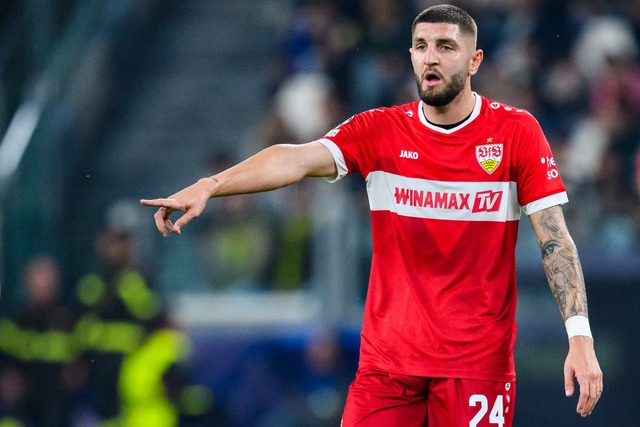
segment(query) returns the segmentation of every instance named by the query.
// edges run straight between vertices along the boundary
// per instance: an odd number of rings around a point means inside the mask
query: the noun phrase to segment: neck
[[[446,105],[438,107],[428,105],[423,102],[423,111],[427,120],[436,125],[447,125],[460,122],[468,116],[472,111],[475,105],[475,97],[470,88],[466,88],[465,90],[461,91],[455,99]]]

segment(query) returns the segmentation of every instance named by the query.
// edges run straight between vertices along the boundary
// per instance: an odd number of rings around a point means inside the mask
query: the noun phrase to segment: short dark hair
[[[475,39],[477,36],[477,25],[473,18],[465,11],[455,6],[448,4],[443,4],[430,7],[423,11],[414,19],[411,30],[412,36],[418,23],[444,23],[458,25],[462,34],[472,35]]]

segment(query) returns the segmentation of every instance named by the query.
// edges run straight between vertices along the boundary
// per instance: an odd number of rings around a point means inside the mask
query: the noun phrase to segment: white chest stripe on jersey
[[[518,202],[517,187],[515,182],[456,182],[436,181],[406,177],[381,171],[373,171],[366,178],[370,207],[371,211],[390,211],[402,216],[446,220],[475,221],[493,221],[500,222],[518,220],[522,210]]]

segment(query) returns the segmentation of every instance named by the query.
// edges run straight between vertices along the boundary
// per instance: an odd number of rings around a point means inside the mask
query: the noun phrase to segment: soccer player
[[[166,237],[170,233],[180,234],[183,227],[202,212],[209,198],[277,189],[308,177],[324,177],[331,182],[357,171],[366,181],[371,213],[373,256],[361,338],[360,359],[356,377],[350,387],[343,415],[343,426],[512,426],[515,392],[514,346],[516,334],[515,248],[520,213],[528,215],[540,245],[544,270],[568,332],[569,350],[564,369],[565,395],[574,395],[574,379],[579,383],[578,414],[590,415],[603,390],[602,374],[596,357],[589,324],[585,284],[577,251],[567,229],[561,207],[568,199],[548,143],[537,121],[526,111],[489,100],[471,90],[471,81],[483,59],[483,51],[476,48],[477,24],[464,10],[446,4],[425,9],[413,22],[410,55],[421,100],[404,105],[370,110],[353,116],[320,139],[300,145],[274,145],[221,173],[205,178],[167,198],[140,201],[145,205],[159,208],[154,216],[158,230]],[[184,214],[173,223],[170,217],[175,210]]]

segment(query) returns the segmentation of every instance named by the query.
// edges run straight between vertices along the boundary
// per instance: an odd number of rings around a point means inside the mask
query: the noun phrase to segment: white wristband
[[[569,338],[576,336],[585,336],[592,337],[590,328],[589,319],[584,316],[577,315],[569,318],[565,321],[565,325],[568,337]]]

